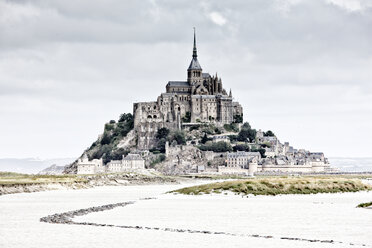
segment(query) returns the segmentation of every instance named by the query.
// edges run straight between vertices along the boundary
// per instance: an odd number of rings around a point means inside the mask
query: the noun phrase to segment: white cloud
[[[210,14],[209,12],[209,17],[211,21],[218,25],[222,26],[226,24],[227,20],[219,13],[217,12],[211,12]]]
[[[332,4],[346,10],[346,11],[353,12],[359,12],[371,7],[372,7],[372,4],[370,0],[326,0],[327,3]]]

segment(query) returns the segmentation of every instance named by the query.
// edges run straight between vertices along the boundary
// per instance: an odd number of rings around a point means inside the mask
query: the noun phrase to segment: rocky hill
[[[103,133],[92,143],[90,147],[85,150],[81,156],[84,154],[88,155],[89,160],[96,159],[103,159],[104,163],[106,163],[112,160],[120,160],[123,155],[127,155],[131,149],[135,149],[136,143],[133,127],[133,118],[132,114],[128,113],[129,114],[122,114],[118,121],[112,120],[105,124]],[[65,167],[64,173],[69,174],[75,174],[77,171],[77,160]]]
[[[51,165],[51,166],[44,169],[37,174],[42,175],[59,175],[63,174],[64,169],[65,171],[65,166],[58,166],[55,164]]]

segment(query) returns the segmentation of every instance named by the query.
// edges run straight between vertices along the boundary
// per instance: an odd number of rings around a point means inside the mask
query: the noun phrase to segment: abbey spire
[[[196,39],[195,26],[194,29],[194,36],[193,51],[193,57],[192,55],[193,59],[195,59],[193,58],[197,59],[197,52],[196,43]]]
[[[188,70],[187,76],[188,74],[188,82],[192,83],[196,83],[201,81],[202,77],[202,69],[198,61],[197,56],[196,38],[196,34],[195,29],[194,27],[194,36],[193,49],[192,60],[189,66],[187,72]]]

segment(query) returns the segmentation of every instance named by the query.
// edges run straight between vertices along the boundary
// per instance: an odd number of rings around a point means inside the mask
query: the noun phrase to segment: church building
[[[241,105],[237,102],[233,102],[231,90],[228,95],[227,92],[223,87],[221,79],[216,75],[212,76],[208,73],[204,73],[197,58],[196,37],[194,30],[194,39],[192,59],[187,71],[187,81],[169,81],[166,86],[166,92],[161,94],[156,100],[158,101],[134,103],[133,111],[134,119],[134,127],[138,134],[138,148],[143,149],[151,148],[155,141],[155,136],[158,129],[164,127],[171,129],[180,129],[184,126],[194,123],[212,123],[217,126],[221,126],[242,120],[243,111]]]

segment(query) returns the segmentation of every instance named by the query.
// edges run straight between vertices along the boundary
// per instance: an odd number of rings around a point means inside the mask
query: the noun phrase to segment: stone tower
[[[202,69],[198,61],[197,57],[196,38],[195,27],[194,29],[194,36],[193,51],[192,60],[187,71],[187,80],[191,85],[195,85],[195,84],[203,81],[202,73]]]

